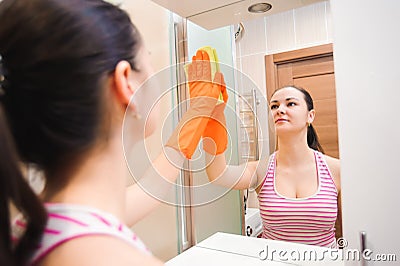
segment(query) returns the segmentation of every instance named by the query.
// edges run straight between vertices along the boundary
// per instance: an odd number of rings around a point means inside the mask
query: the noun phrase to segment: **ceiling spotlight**
[[[251,13],[264,13],[268,11],[272,8],[272,5],[268,3],[257,3],[248,7],[248,11]]]

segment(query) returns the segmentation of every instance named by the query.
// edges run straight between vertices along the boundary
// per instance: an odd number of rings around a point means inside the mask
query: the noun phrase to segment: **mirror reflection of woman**
[[[208,140],[204,141],[203,147],[206,151],[207,173],[210,180],[216,184],[237,189],[244,189],[253,188],[257,192],[263,226],[262,238],[294,242],[327,247],[336,247],[335,230],[335,224],[340,206],[338,202],[340,190],[340,165],[339,160],[323,154],[315,131],[312,125],[315,115],[312,98],[306,90],[293,86],[286,86],[275,91],[269,103],[271,116],[277,138],[277,150],[267,159],[263,159],[236,166],[227,165],[223,154],[227,141],[217,137],[209,136]],[[223,117],[223,109],[219,115],[214,115],[220,122],[221,133],[223,130],[224,120],[216,117]]]

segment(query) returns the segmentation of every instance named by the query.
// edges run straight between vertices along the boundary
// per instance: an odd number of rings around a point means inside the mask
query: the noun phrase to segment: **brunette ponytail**
[[[46,212],[43,205],[23,177],[19,163],[19,159],[15,148],[14,141],[10,132],[4,111],[0,104],[0,198],[0,265],[24,265],[38,243],[45,226],[47,218]],[[10,205],[13,204],[23,215],[27,223],[25,233],[16,246],[13,245],[10,226]]]
[[[309,147],[313,149],[321,152],[324,153],[324,151],[319,141],[316,131],[311,123],[308,127],[307,132],[307,142]]]

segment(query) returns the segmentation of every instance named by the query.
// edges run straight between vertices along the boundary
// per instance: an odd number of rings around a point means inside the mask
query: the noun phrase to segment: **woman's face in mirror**
[[[275,127],[276,134],[282,134],[286,132],[300,131],[306,128],[308,123],[311,123],[314,117],[312,111],[308,111],[307,105],[302,92],[292,87],[286,87],[275,92],[271,98],[270,105],[270,113],[272,121]]]

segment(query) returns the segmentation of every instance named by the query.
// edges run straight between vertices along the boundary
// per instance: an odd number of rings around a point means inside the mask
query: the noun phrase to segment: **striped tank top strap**
[[[334,182],[333,177],[326,162],[325,157],[321,152],[315,151],[317,165],[320,187],[320,192],[327,192],[337,197],[338,192],[336,186]]]
[[[273,181],[274,174],[275,168],[275,162],[276,152],[274,152],[274,153],[270,155],[268,162],[268,166],[266,175],[263,181],[263,184],[260,191],[261,191],[268,181],[269,182]],[[257,195],[260,196],[260,195],[261,194]]]

